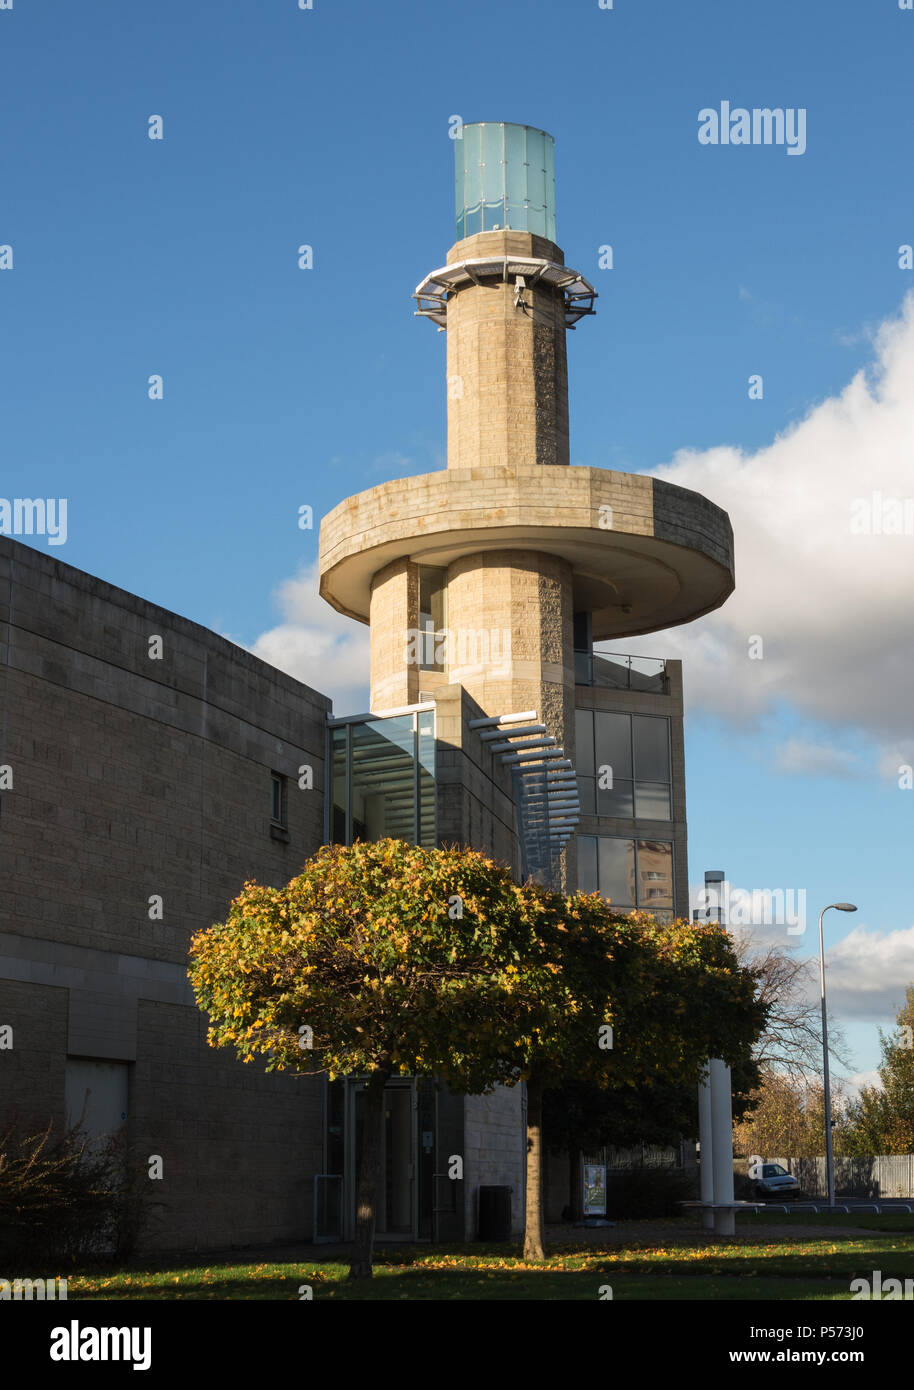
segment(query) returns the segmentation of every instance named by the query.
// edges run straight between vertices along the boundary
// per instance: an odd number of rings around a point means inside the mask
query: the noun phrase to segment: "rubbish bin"
[[[511,1236],[511,1195],[513,1188],[506,1186],[484,1186],[479,1187],[478,1208],[478,1238],[483,1241],[498,1242],[510,1241]]]

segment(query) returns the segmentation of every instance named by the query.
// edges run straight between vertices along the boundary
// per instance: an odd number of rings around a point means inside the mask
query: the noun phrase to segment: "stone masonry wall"
[[[475,1239],[478,1231],[478,1197],[480,1185],[505,1185],[511,1187],[512,1236],[521,1236],[524,1230],[525,1128],[522,1085],[511,1087],[498,1087],[489,1095],[467,1097],[465,1105],[464,1162],[466,1213],[466,1239]]]
[[[0,762],[13,769],[13,788],[0,794],[0,1022],[14,1025],[14,1051],[1,1054],[0,1120],[16,1111],[42,1123],[63,1120],[66,1057],[117,1060],[129,1065],[129,1136],[164,1159],[165,1177],[157,1193],[170,1209],[153,1240],[160,1247],[211,1247],[305,1235],[310,1231],[312,1178],[322,1162],[321,1084],[285,1075],[266,1077],[205,1045],[205,1019],[195,1008],[185,974],[190,934],[223,917],[247,878],[280,885],[288,880],[322,841],[324,722],[330,701],[211,632],[9,538],[0,538]],[[270,826],[271,771],[286,777],[285,829]],[[313,768],[313,790],[298,789],[301,765]],[[162,637],[162,660],[150,659],[150,637]],[[149,899],[162,897],[161,918]]]

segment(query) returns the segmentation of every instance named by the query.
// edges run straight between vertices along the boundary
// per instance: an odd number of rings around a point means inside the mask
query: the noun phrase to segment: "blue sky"
[[[767,0],[766,4],[629,0],[548,5],[539,0],[464,0],[462,6],[315,2],[308,12],[291,0],[161,0],[154,6],[15,2],[0,14],[0,243],[14,247],[14,270],[0,273],[0,495],[68,497],[68,539],[58,557],[278,658],[296,629],[295,673],[335,696],[340,711],[364,707],[364,633],[345,640],[312,596],[318,533],[296,526],[303,503],[319,517],[352,491],[445,465],[444,337],[413,316],[412,290],[454,241],[451,115],[534,124],[555,135],[559,244],[599,291],[598,314],[568,337],[573,463],[638,471],[663,469],[729,508],[736,529],[738,591],[718,621],[627,645],[686,660],[691,879],[720,866],[739,887],[807,890],[810,950],[817,908],[839,897],[859,902],[857,918],[828,917],[831,942],[862,926],[833,968],[836,1015],[847,1023],[860,1073],[876,1065],[876,1031],[914,973],[910,861],[914,792],[900,790],[892,769],[911,754],[912,619],[902,591],[914,574],[914,537],[845,537],[848,489],[910,495],[912,317],[902,318],[914,275],[898,268],[898,245],[914,241],[910,135],[914,14],[887,0]],[[807,110],[807,151],[698,144],[698,110],[731,104]],[[771,655],[752,669],[739,645],[763,628]],[[316,659],[321,639],[336,642],[336,668]],[[314,246],[314,270],[297,269],[299,244]],[[146,398],[150,374],[163,374],[164,400]],[[765,398],[749,400],[747,378],[762,373]],[[150,115],[164,117],[164,140],[146,138]],[[599,246],[613,245],[614,269],[598,270]]]

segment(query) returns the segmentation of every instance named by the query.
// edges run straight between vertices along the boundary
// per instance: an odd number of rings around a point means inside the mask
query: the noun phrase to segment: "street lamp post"
[[[832,908],[847,912],[856,912],[856,906],[850,903],[838,902],[823,908],[819,916],[820,980],[824,1079],[824,1097],[828,1201],[829,1209],[833,1208],[835,1200],[834,1183],[834,1168],[831,1117],[828,1049],[826,1003],[825,968],[823,928],[824,913]]]

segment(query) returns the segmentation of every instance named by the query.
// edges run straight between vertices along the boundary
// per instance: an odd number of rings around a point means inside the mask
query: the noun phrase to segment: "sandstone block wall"
[[[466,1097],[464,1128],[464,1166],[466,1209],[466,1240],[475,1239],[478,1231],[479,1186],[484,1185],[511,1186],[512,1236],[521,1236],[524,1229],[525,1155],[525,1121],[523,1085],[511,1087],[498,1086],[490,1095]]]
[[[185,975],[190,934],[222,918],[246,879],[284,884],[322,842],[326,698],[199,626],[8,538],[0,538],[0,762],[13,768],[13,789],[0,793],[0,1020],[14,1027],[14,1049],[1,1055],[0,1119],[15,1111],[36,1123],[64,1120],[66,1057],[120,1061],[129,1068],[129,1139],[166,1160],[159,1195],[169,1206],[154,1240],[161,1247],[214,1247],[310,1232],[311,1188],[322,1154],[321,1082],[267,1076],[205,1046],[205,1020],[195,1007]],[[286,777],[286,829],[271,828],[271,772]],[[313,769],[313,790],[298,789],[299,767]],[[162,660],[150,659],[150,637],[162,638]]]

